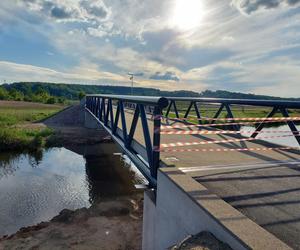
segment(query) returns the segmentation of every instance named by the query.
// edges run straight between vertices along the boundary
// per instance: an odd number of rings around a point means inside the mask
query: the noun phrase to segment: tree
[[[5,100],[9,99],[9,94],[7,90],[5,88],[1,87],[0,88],[0,100]]]
[[[9,91],[10,100],[11,99],[17,101],[22,101],[24,98],[24,94],[21,92],[13,88]]]
[[[79,100],[83,99],[85,96],[86,95],[85,92],[81,91],[80,91],[78,95]]]

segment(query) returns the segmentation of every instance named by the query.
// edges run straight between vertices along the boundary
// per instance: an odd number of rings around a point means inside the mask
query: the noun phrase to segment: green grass
[[[251,118],[253,117],[258,118],[264,118],[268,115],[272,108],[241,106],[232,106],[231,108],[234,118]],[[209,118],[213,118],[220,107],[216,105],[204,104],[200,104],[199,109],[202,117]],[[188,106],[186,103],[176,103],[180,118],[183,118]],[[194,123],[198,123],[197,117],[193,107],[190,112],[188,118],[187,122]],[[300,116],[300,110],[289,110],[290,116]],[[225,107],[218,118],[227,118],[227,113]],[[168,116],[171,118],[177,118],[172,108]],[[273,117],[282,117],[282,113],[276,113]],[[224,123],[224,120],[219,120],[214,123]],[[211,122],[203,120],[203,124]],[[268,126],[273,124],[265,124]],[[235,122],[239,122],[237,119]],[[279,123],[276,125],[280,125]]]
[[[47,140],[53,133],[52,129],[35,126],[31,126],[31,123],[37,122],[50,116],[56,113],[61,110],[63,106],[52,105],[47,105],[27,103],[23,102],[24,105],[16,105],[12,102],[11,104],[6,102],[4,106],[0,104],[0,151],[13,150],[33,150],[37,149],[41,147],[45,144]]]

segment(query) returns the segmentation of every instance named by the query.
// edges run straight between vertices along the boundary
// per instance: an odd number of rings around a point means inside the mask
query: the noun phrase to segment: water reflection
[[[28,164],[32,167],[36,167],[42,162],[43,158],[44,151],[40,150],[40,151],[29,152],[26,154],[21,154],[17,152],[13,152],[0,153],[0,180],[4,177],[8,177],[9,175],[13,175],[15,171],[19,170],[19,166],[18,162],[23,161],[26,157],[28,160]]]
[[[129,165],[123,159],[120,155],[113,155],[118,149],[112,144],[103,144],[98,146],[79,148],[73,151],[63,148],[55,148],[42,151],[32,154],[4,153],[0,153],[0,235],[15,233],[21,227],[31,225],[50,219],[56,215],[64,208],[73,209],[84,207],[88,207],[95,201],[110,199],[117,196],[126,195],[134,195],[138,192],[133,185],[141,182],[140,175]]]
[[[89,155],[85,157],[86,161],[86,173],[87,181],[89,185],[89,192],[90,202],[97,202],[97,201],[122,195],[126,195],[131,194],[136,192],[135,186],[139,181],[136,177],[137,173],[124,161],[122,155],[114,155],[111,157],[107,157],[107,154],[98,154],[96,155]],[[99,167],[99,162],[101,162],[101,167]]]

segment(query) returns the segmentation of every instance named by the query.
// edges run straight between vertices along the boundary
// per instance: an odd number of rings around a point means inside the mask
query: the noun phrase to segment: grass
[[[0,102],[0,151],[15,150],[34,150],[40,148],[45,145],[46,141],[53,133],[51,129],[38,126],[33,126],[32,123],[37,122],[50,116],[56,113],[61,110],[64,106],[38,104],[22,102]]]
[[[259,107],[241,106],[233,106],[231,108],[234,118],[264,118],[268,115],[272,108]],[[208,104],[200,104],[199,109],[202,117],[209,118],[213,118],[220,106]],[[176,103],[179,115],[182,119],[189,105],[185,103]],[[194,123],[198,123],[198,121],[193,107],[189,114],[187,122]],[[289,110],[290,116],[300,116],[300,110]],[[227,118],[227,113],[225,107],[218,118]],[[172,108],[168,116],[171,118],[177,118]],[[266,126],[273,126],[280,125],[283,123],[276,123],[272,124],[266,124]],[[282,117],[282,113],[276,113],[273,117]],[[224,123],[224,120],[219,120],[214,123]],[[202,124],[209,123],[211,122],[203,120]],[[239,122],[237,119],[235,122]],[[192,117],[195,116],[195,118]]]

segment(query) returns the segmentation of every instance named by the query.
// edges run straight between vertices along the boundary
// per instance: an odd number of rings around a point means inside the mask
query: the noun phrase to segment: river
[[[264,128],[263,131],[267,131],[267,133],[260,133],[257,137],[257,138],[262,137],[266,137],[262,139],[264,140],[273,143],[285,146],[292,147],[299,147],[299,145],[297,141],[293,135],[290,131],[290,129],[288,125],[282,125],[277,127],[273,126]],[[249,137],[252,134],[248,131],[254,132],[255,128],[253,127],[248,126],[244,126],[240,129],[243,131],[247,131],[246,133],[242,133],[243,136]],[[274,136],[273,138],[265,138],[267,137],[271,137]],[[281,132],[284,131],[284,133]]]
[[[46,149],[39,152],[29,154],[11,153],[0,153],[0,235],[12,234],[22,227],[33,225],[43,221],[46,221],[57,215],[63,209],[75,209],[83,207],[89,207],[93,202],[124,195],[134,195],[139,192],[134,185],[146,182],[128,159],[124,158],[113,143],[106,143],[91,149],[85,148],[78,151],[91,152],[83,155],[65,148],[56,148]]]

